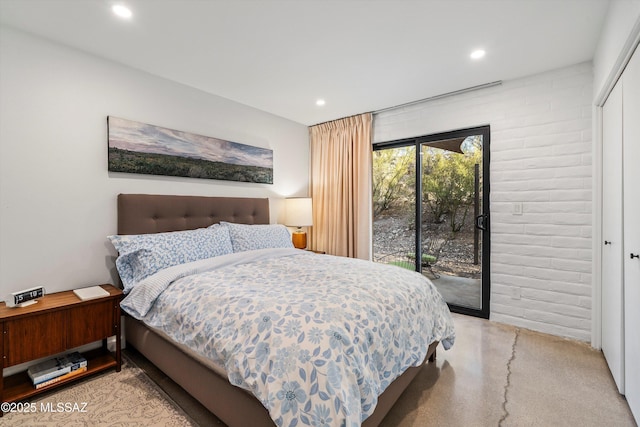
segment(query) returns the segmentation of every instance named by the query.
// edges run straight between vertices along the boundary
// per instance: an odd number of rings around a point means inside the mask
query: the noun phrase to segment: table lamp
[[[285,202],[285,225],[294,227],[298,227],[296,231],[292,233],[292,239],[294,247],[300,249],[305,249],[307,245],[307,237],[306,232],[302,230],[302,227],[313,226],[312,215],[312,199],[304,197],[302,198],[288,198]]]

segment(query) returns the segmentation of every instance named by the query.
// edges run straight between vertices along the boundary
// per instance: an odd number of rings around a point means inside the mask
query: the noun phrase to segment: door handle
[[[605,245],[611,245],[611,241],[606,241],[605,239],[604,244]]]
[[[486,227],[487,215],[480,215],[475,218],[475,227],[481,230],[486,231]]]
[[[640,254],[636,254],[630,253],[630,259],[639,258],[640,260]]]

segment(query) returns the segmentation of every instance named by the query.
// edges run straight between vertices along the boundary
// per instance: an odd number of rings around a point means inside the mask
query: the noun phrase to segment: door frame
[[[482,172],[483,176],[482,213],[485,217],[484,224],[485,229],[482,233],[482,247],[481,308],[477,309],[447,303],[452,312],[488,319],[490,315],[490,256],[491,252],[490,237],[490,169],[490,124],[462,129],[379,143],[373,145],[373,151],[411,146],[415,145],[415,179],[416,183],[415,224],[422,224],[422,167],[421,146],[430,142],[476,135],[482,135],[483,141],[483,159]],[[416,227],[415,251],[416,271],[421,272],[422,238],[421,227]]]

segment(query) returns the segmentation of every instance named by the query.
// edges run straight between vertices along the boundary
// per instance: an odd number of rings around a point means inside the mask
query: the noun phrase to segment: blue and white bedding
[[[291,249],[265,249],[230,254],[174,266],[161,271],[135,285],[121,304],[125,311],[225,368],[230,382],[253,393],[267,409],[277,426],[316,425],[359,426],[374,410],[379,396],[389,384],[411,366],[419,366],[425,358],[429,344],[438,339],[447,350],[455,340],[453,322],[446,304],[431,282],[420,274],[397,267]]]

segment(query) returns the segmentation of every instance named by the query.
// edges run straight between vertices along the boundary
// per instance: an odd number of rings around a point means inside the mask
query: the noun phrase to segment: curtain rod
[[[501,85],[503,81],[496,81],[492,82],[467,88],[438,95],[422,99],[401,104],[395,106],[389,107],[374,111],[371,113],[376,114],[417,104],[430,101],[461,94],[469,92]]]
[[[447,97],[461,94],[473,91],[492,87],[497,86],[502,84],[501,80],[466,88],[438,95],[397,105],[374,111],[371,111],[371,114],[374,115],[380,113],[421,103],[435,100]],[[350,117],[354,117],[365,113],[360,113],[338,119],[330,120],[312,125],[308,125],[309,128],[342,119]]]
[[[360,115],[369,113],[374,114],[376,113],[374,112],[365,112],[361,113],[355,114],[349,116],[343,117],[337,119],[333,119],[318,123],[311,125],[308,126],[308,129],[309,128],[321,125],[328,123],[337,121],[345,119],[352,117],[360,116]]]

